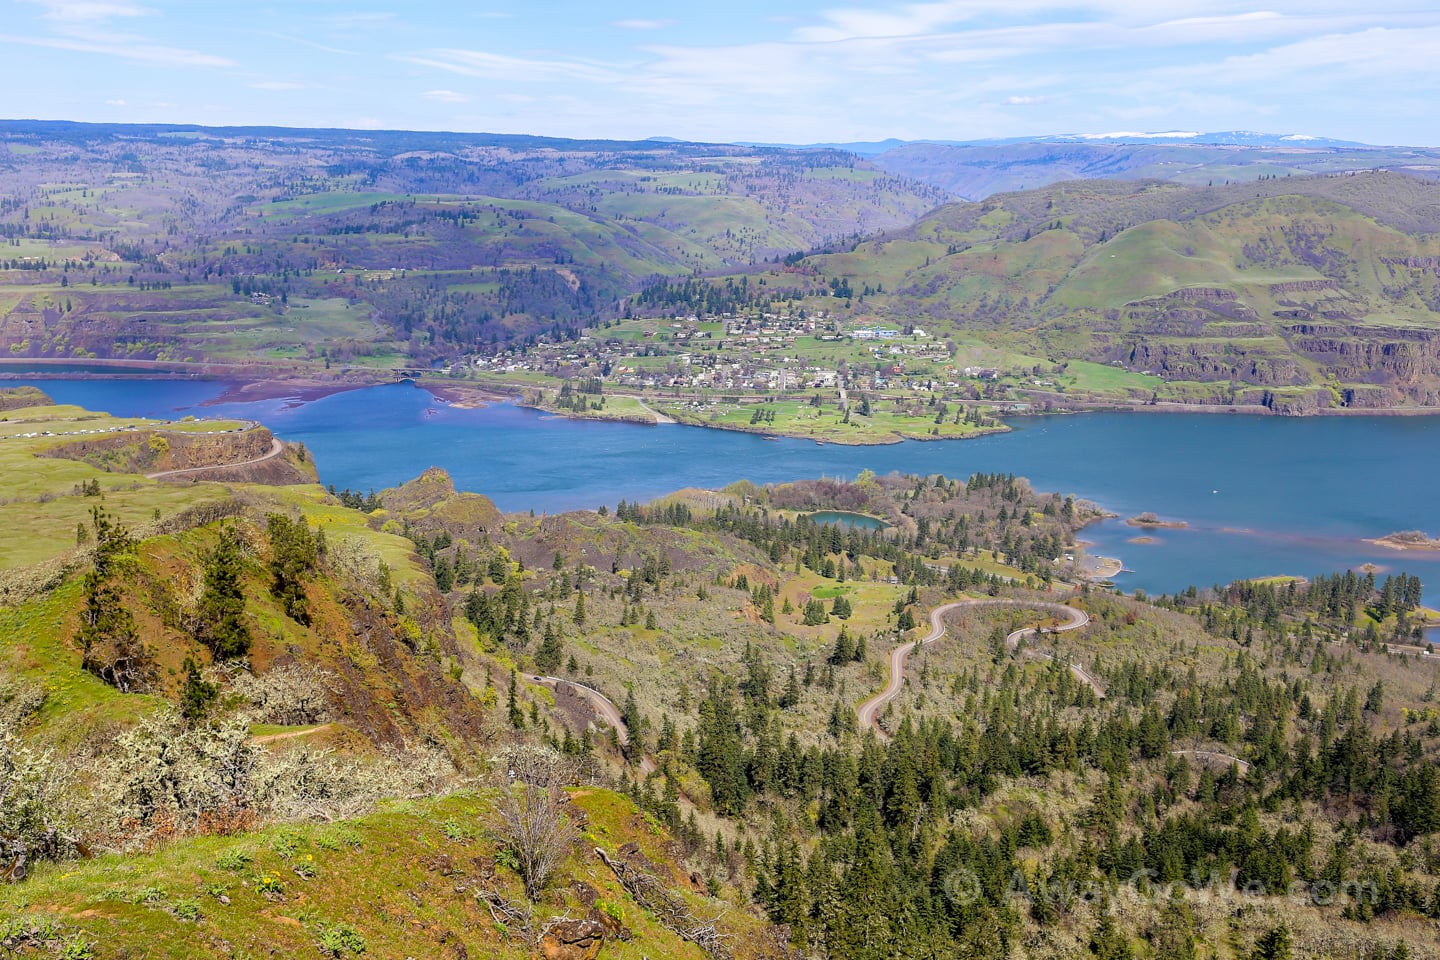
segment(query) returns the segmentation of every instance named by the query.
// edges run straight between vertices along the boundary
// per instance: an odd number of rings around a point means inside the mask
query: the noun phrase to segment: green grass
[[[44,741],[73,744],[90,731],[105,723],[125,723],[156,708],[161,701],[152,697],[122,694],[80,666],[80,655],[72,640],[77,626],[72,616],[80,602],[80,583],[76,579],[20,607],[0,607],[0,666],[28,679],[42,684],[47,697],[31,731]]]
[[[95,957],[145,956],[157,960],[245,955],[321,956],[318,945],[327,931],[354,930],[340,939],[364,944],[364,957],[449,956],[441,943],[466,945],[469,955],[519,960],[532,955],[535,944],[506,936],[482,904],[449,873],[457,868],[467,873],[472,857],[494,857],[496,845],[483,828],[491,803],[484,794],[461,795],[388,805],[364,818],[332,825],[290,824],[230,837],[193,837],[171,843],[152,854],[107,854],[87,862],[40,866],[26,883],[0,888],[0,915],[48,915],[96,947]],[[698,948],[671,935],[629,896],[589,849],[600,845],[612,853],[622,844],[634,840],[653,861],[666,862],[665,837],[650,828],[628,800],[604,790],[579,792],[574,802],[587,816],[587,835],[565,868],[594,887],[607,902],[618,904],[635,940],[606,943],[604,956],[613,960],[638,960],[645,955],[704,960]],[[539,920],[558,914],[585,915],[563,891],[557,903],[538,907]],[[518,878],[503,865],[497,869],[499,888],[509,897],[523,901]],[[748,932],[755,922],[732,912],[726,924]],[[271,900],[260,894],[261,881],[277,892]],[[314,877],[302,879],[296,866]]]
[[[226,490],[217,484],[165,484],[135,475],[109,473],[77,460],[36,456],[50,447],[84,438],[77,431],[99,431],[105,437],[113,427],[158,427],[168,431],[193,432],[230,429],[239,426],[238,422],[194,420],[171,423],[134,418],[113,418],[70,405],[18,409],[0,414],[0,476],[7,478],[0,500],[0,523],[8,533],[0,541],[0,570],[26,567],[69,554],[76,549],[76,525],[89,525],[90,510],[98,505],[132,529],[139,529],[159,515],[167,516],[197,503],[224,498]],[[78,496],[78,486],[98,480],[103,497]],[[48,431],[56,436],[27,438],[18,434]]]

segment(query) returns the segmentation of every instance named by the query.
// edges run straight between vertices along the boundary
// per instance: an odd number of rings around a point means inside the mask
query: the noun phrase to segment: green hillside
[[[1241,404],[1299,413],[1334,407],[1434,406],[1440,399],[1440,185],[1398,173],[1372,172],[1321,178],[1275,178],[1244,184],[1195,188],[1166,183],[1077,182],[940,208],[906,229],[799,260],[748,288],[753,309],[821,312],[838,334],[870,323],[920,329],[964,349],[974,346],[995,350],[1003,374],[1037,364],[1032,378],[1002,377],[1010,397],[1052,405],[1112,400]],[[1095,390],[1066,371],[1080,360],[1158,379],[1126,381],[1120,390]],[[938,372],[955,380],[958,363]]]
[[[322,490],[299,469],[265,482],[240,430],[197,453],[159,422],[134,425],[202,462],[179,483],[126,471],[151,449],[102,414],[33,404],[4,411],[51,434],[8,438],[7,472],[24,496],[94,508],[37,530],[34,556],[6,555],[0,636],[0,950],[19,957],[252,956],[743,958],[1262,957],[1434,957],[1440,792],[1436,665],[1416,646],[1429,619],[1416,577],[1362,573],[1277,578],[1150,599],[1124,597],[1084,579],[1083,531],[1095,508],[1009,475],[861,477],[678,492],[659,501],[550,516],[502,513],[437,470],[375,496]],[[816,511],[849,512],[865,526],[819,523]],[[872,716],[858,709],[896,680]]]

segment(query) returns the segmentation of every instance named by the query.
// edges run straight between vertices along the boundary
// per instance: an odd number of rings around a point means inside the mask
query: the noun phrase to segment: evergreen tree
[[[645,752],[645,720],[639,709],[635,696],[633,686],[628,690],[626,700],[621,712],[621,718],[627,733],[627,740],[623,751],[626,758],[631,764],[637,764],[643,759]]]
[[[508,720],[513,729],[523,729],[525,725],[524,716],[518,701],[518,683],[516,670],[511,669],[508,696]]]
[[[204,680],[194,659],[187,656],[184,662],[186,678],[180,697],[180,713],[187,723],[193,726],[202,722],[208,713],[210,706],[218,698],[219,688],[215,683]]]
[[[238,537],[233,527],[221,529],[219,540],[204,562],[202,592],[198,606],[195,633],[196,640],[208,647],[216,662],[245,656],[251,648],[251,635],[245,620],[245,598],[241,581],[243,566]]]
[[[552,621],[547,621],[541,644],[537,649],[534,656],[536,666],[539,671],[546,674],[552,674],[557,671],[564,658],[563,642]]]
[[[84,603],[79,634],[83,666],[123,692],[129,692],[144,688],[153,678],[153,667],[149,651],[141,640],[133,616],[124,605],[116,583],[134,562],[136,544],[124,527],[98,507],[91,510],[95,544],[92,567],[82,581]]]
[[[1254,949],[1251,954],[1252,960],[1291,960],[1292,954],[1292,938],[1288,927],[1282,924],[1271,929],[1258,940]]]
[[[308,601],[303,580],[317,569],[320,543],[304,520],[292,520],[284,514],[267,514],[267,532],[269,536],[272,554],[269,567],[272,578],[271,592],[280,601],[287,615],[298,622],[307,625],[311,622]]]

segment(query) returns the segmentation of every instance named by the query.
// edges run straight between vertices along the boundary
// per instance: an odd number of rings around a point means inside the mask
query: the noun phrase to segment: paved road
[[[569,687],[589,702],[599,718],[616,730],[618,740],[622,747],[628,744],[628,731],[618,707],[598,690],[575,681],[549,676],[533,676],[533,681],[553,689],[563,686]],[[648,775],[655,772],[657,768],[649,756],[644,756],[641,761],[641,771]]]
[[[1052,629],[1053,632],[1063,632],[1081,628],[1089,623],[1089,616],[1083,611],[1063,604],[1002,598],[955,601],[938,607],[930,613],[931,632],[922,639],[897,646],[889,656],[890,680],[883,691],[861,704],[857,711],[859,725],[872,727],[880,739],[886,740],[890,737],[881,727],[876,718],[881,708],[897,696],[905,682],[905,670],[909,655],[915,648],[939,640],[947,632],[943,620],[946,614],[959,608],[1012,607],[1023,607],[1041,610],[1066,618],[1066,622]],[[1007,646],[1013,648],[1023,637],[1037,632],[1038,627],[1028,627],[1011,633],[1006,639]],[[1081,670],[1076,673],[1093,688],[1098,687],[1093,678]]]
[[[147,479],[158,479],[168,477],[185,475],[225,468],[245,466],[266,461],[282,454],[285,448],[283,442],[278,439],[272,437],[271,451],[259,457],[237,463],[212,465],[163,471],[146,474]]]

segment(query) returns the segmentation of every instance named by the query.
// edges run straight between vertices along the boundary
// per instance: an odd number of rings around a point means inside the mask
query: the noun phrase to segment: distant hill
[[[1374,147],[1296,135],[1232,134],[1141,135],[1121,134],[1063,136],[960,144],[910,143],[875,155],[872,162],[889,172],[931,184],[955,196],[972,199],[1075,179],[1164,179],[1197,186],[1273,176],[1294,176],[1379,168],[1407,170],[1432,177],[1440,170],[1440,150],[1430,148]]]
[[[1028,354],[1099,361],[1183,383],[1236,383],[1240,398],[1301,412],[1327,406],[1376,407],[1440,402],[1440,182],[1395,172],[1369,172],[1322,177],[1282,177],[1202,188],[1151,180],[1135,183],[1091,179],[940,207],[911,227],[840,252],[810,258],[805,265],[871,293],[865,309],[893,318],[909,318],[930,330],[1004,335]]]
[[[617,302],[649,278],[737,268],[908,224],[947,198],[940,189],[886,172],[848,152],[653,141],[582,141],[490,134],[0,121],[0,287],[26,288],[26,297],[0,297],[0,347],[15,357],[92,356],[149,360],[200,356],[238,362],[313,359],[316,340],[345,341],[344,359],[386,357],[420,364],[483,343],[578,328],[615,314]],[[319,338],[292,325],[304,317],[327,329]],[[288,314],[292,336],[273,321]]]

